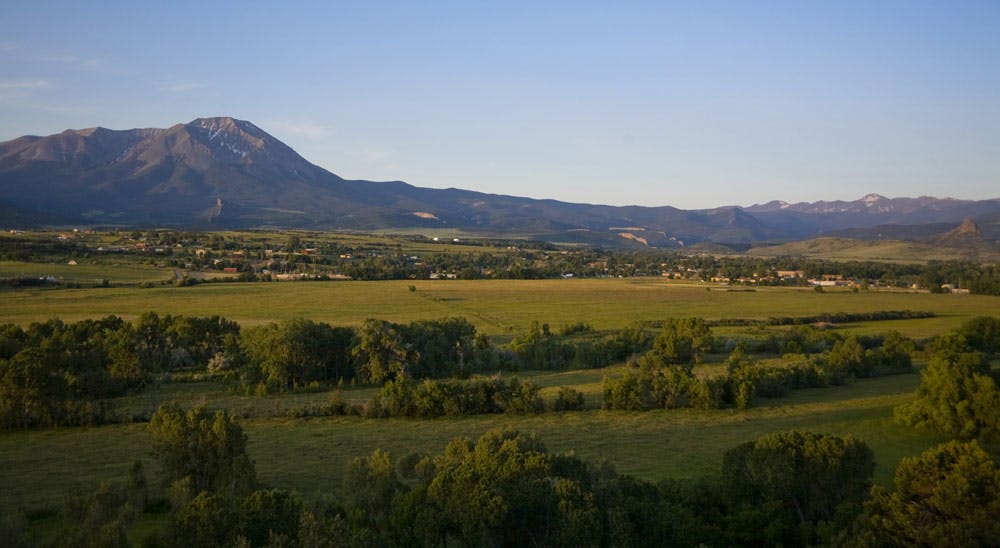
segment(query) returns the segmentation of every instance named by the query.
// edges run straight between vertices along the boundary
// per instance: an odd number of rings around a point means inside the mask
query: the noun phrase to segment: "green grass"
[[[53,276],[65,283],[77,283],[85,285],[97,285],[107,278],[111,284],[135,284],[146,281],[170,280],[174,271],[138,262],[100,263],[78,258],[79,265],[70,265],[66,261],[60,262],[41,263],[14,261],[0,261],[0,278]]]
[[[881,331],[886,323],[910,336],[928,336],[949,329],[976,315],[1000,315],[1000,297],[879,291],[818,293],[799,288],[762,288],[754,292],[705,291],[706,285],[669,283],[657,280],[606,279],[530,280],[437,280],[366,282],[308,282],[212,284],[184,287],[131,288],[5,291],[0,302],[0,320],[24,324],[56,317],[69,321],[115,314],[131,319],[151,309],[163,314],[221,315],[248,325],[300,316],[337,325],[358,325],[368,318],[382,318],[401,323],[459,315],[472,321],[480,331],[492,335],[519,333],[536,320],[558,326],[584,321],[599,329],[618,329],[635,320],[658,320],[669,317],[738,318],[766,318],[772,316],[804,316],[830,312],[857,312],[910,309],[935,311],[938,318],[858,324],[851,329]],[[407,289],[411,284],[418,288],[414,293]]]
[[[890,420],[892,407],[908,400],[920,379],[914,374],[859,381],[846,386],[796,391],[789,398],[761,401],[747,412],[683,410],[640,412],[589,411],[520,416],[482,416],[427,420],[344,417],[299,419],[252,419],[243,421],[260,479],[268,485],[294,489],[311,498],[338,494],[347,462],[381,447],[397,457],[413,452],[439,453],[454,436],[476,437],[491,428],[504,427],[537,433],[552,451],[573,451],[589,461],[607,460],[620,471],[653,481],[669,478],[690,478],[717,473],[725,450],[774,430],[801,429],[841,435],[852,434],[871,445],[878,461],[876,480],[886,484],[900,458],[916,454],[938,441],[935,437],[899,427]],[[151,476],[157,469],[144,424],[10,432],[0,436],[0,486],[7,495],[21,495],[29,508],[51,507],[62,503],[70,493],[90,491],[101,481],[123,479],[132,461],[143,459]],[[540,385],[553,386],[562,382],[582,386],[595,382],[585,371],[532,376]],[[171,387],[183,401],[183,384]]]
[[[413,451],[437,453],[455,436],[475,437],[492,428],[509,427],[537,433],[552,451],[573,451],[589,460],[607,460],[621,471],[652,481],[717,473],[725,450],[766,433],[792,428],[859,437],[871,445],[878,461],[877,481],[887,483],[900,457],[917,454],[939,440],[933,436],[903,428],[891,422],[891,409],[910,398],[920,378],[914,374],[859,381],[847,386],[796,391],[782,400],[762,400],[747,412],[682,410],[636,413],[599,411],[602,377],[621,373],[622,365],[599,370],[518,373],[541,385],[543,397],[553,398],[559,386],[572,386],[586,395],[589,411],[530,416],[487,416],[426,420],[389,419],[371,420],[353,417],[283,419],[289,409],[326,403],[330,393],[302,393],[261,398],[238,395],[219,383],[172,383],[117,402],[132,412],[150,411],[165,400],[229,410],[242,418],[261,480],[270,485],[295,489],[310,497],[338,493],[347,461],[382,447],[399,457]],[[162,314],[221,315],[249,325],[300,316],[337,325],[358,325],[368,317],[401,322],[455,316],[467,317],[482,332],[504,338],[523,331],[533,321],[547,322],[554,328],[583,321],[600,330],[621,328],[633,321],[695,316],[709,319],[815,315],[821,313],[911,309],[937,312],[937,318],[849,324],[841,329],[862,333],[896,329],[909,336],[926,337],[945,331],[976,315],[1000,315],[1000,298],[886,291],[818,293],[796,288],[761,288],[753,292],[726,292],[695,283],[677,283],[654,279],[578,279],[535,281],[428,281],[208,284],[183,288],[176,287],[43,290],[8,290],[0,294],[0,322],[26,323],[56,317],[69,321],[115,314],[131,319],[150,309]],[[144,460],[151,477],[157,468],[143,424],[3,433],[0,438],[0,491],[9,497],[20,494],[30,508],[56,507],[72,493],[90,491],[101,481],[123,479],[132,460]],[[345,389],[347,400],[366,400],[374,394],[374,388]],[[699,374],[711,374],[720,364],[699,365]],[[719,328],[717,334],[738,334],[741,328]]]

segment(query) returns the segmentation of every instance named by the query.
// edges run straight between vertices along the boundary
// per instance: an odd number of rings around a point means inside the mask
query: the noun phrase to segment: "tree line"
[[[496,403],[510,392],[522,393],[532,384],[494,381],[442,381],[504,371],[596,368],[626,361],[633,366],[622,378],[605,380],[604,406],[613,409],[643,409],[661,407],[746,407],[757,397],[777,397],[794,388],[842,383],[851,378],[909,371],[914,343],[895,332],[877,336],[846,336],[804,324],[785,329],[763,329],[751,338],[715,337],[708,322],[695,318],[633,324],[612,332],[598,332],[582,322],[557,329],[536,322],[505,345],[497,345],[463,317],[415,321],[405,325],[371,318],[358,327],[341,327],[299,318],[242,329],[226,318],[177,316],[146,313],[131,323],[115,317],[68,323],[52,320],[22,328],[14,324],[0,325],[0,427],[8,429],[60,425],[79,425],[128,420],[148,420],[148,416],[123,416],[110,399],[149,385],[195,374],[223,380],[242,392],[256,395],[337,386],[347,382],[388,386],[369,410],[338,404],[320,413],[356,413],[379,417],[388,414],[377,405],[417,395],[429,402],[463,394],[468,404],[441,412],[442,404],[427,404],[422,412],[403,412],[403,416],[453,414],[458,409],[492,411],[519,407]],[[707,379],[696,378],[691,369],[706,353],[729,353],[725,375]],[[785,367],[763,367],[752,359],[752,352],[791,355],[797,362]],[[576,396],[567,393],[559,408],[573,408]]]

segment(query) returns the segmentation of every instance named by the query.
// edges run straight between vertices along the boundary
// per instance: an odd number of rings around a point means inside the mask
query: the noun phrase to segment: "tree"
[[[741,445],[727,452],[724,457],[722,477],[724,488],[733,500],[756,508],[775,501],[783,510],[787,542],[794,544],[811,543],[814,539],[796,537],[821,521],[828,522],[833,521],[842,505],[853,503],[857,509],[870,488],[874,464],[873,452],[866,444],[850,436],[845,438],[807,432],[792,431],[767,435]]]
[[[967,321],[956,331],[965,338],[971,349],[982,352],[988,356],[994,356],[1000,349],[1000,318],[982,316],[973,318]]]
[[[699,359],[700,355],[711,350],[712,344],[712,337],[711,330],[707,323],[701,318],[689,318],[685,319],[670,319],[666,321],[662,331],[653,341],[653,347],[648,356],[651,361],[659,365],[688,364]]]
[[[288,539],[293,543],[297,540],[302,504],[292,492],[277,489],[261,489],[253,492],[244,499],[240,506],[240,520],[242,533],[251,546],[266,546],[270,538],[274,536],[280,536]]]
[[[373,383],[378,383],[397,378],[407,376],[407,366],[411,361],[412,357],[410,351],[405,345],[397,327],[393,324],[383,320],[370,319],[365,321],[358,332],[357,343],[351,351],[357,365],[357,372],[361,379]]]
[[[316,381],[350,378],[353,374],[349,359],[353,330],[340,327],[334,328],[327,324],[299,318],[245,330],[242,336],[243,347],[253,373],[258,374],[267,385],[285,390],[294,389]]]
[[[168,532],[169,545],[186,546],[193,548],[210,548],[229,545],[236,531],[238,523],[229,503],[225,498],[204,490],[174,511],[171,516]]]
[[[587,496],[586,469],[576,458],[551,456],[536,437],[513,431],[494,430],[486,433],[475,442],[467,439],[452,440],[437,463],[437,473],[426,489],[428,502],[443,512],[439,520],[446,535],[456,537],[464,544],[513,545],[546,545],[557,544],[562,535],[572,533],[577,540],[597,544],[602,537],[601,520],[593,518],[594,504],[593,495]]]
[[[879,487],[873,489],[871,500],[867,503],[857,532],[844,544],[882,546],[998,546],[1000,542],[1000,467],[975,441],[968,442],[952,441],[932,448],[917,457],[904,458],[896,470],[895,490],[891,492]]]
[[[9,360],[0,361],[0,415],[4,427],[9,428],[52,424],[59,419],[59,409],[66,398],[67,387],[64,378],[51,368],[47,354],[38,348],[28,348],[19,352]]]
[[[933,429],[950,436],[966,439],[984,436],[991,437],[1000,434],[1000,392],[994,379],[988,374],[989,368],[982,355],[977,353],[960,352],[961,346],[956,350],[953,339],[946,339],[947,345],[940,345],[924,372],[914,400],[895,409],[896,419],[907,425]]]
[[[895,331],[891,331],[885,334],[881,347],[873,350],[869,350],[866,354],[866,360],[871,361],[877,366],[887,369],[892,372],[912,371],[912,353],[915,346],[912,340]]]
[[[474,325],[463,318],[445,318],[440,320],[418,321],[398,328],[404,341],[405,347],[415,350],[409,354],[415,358],[407,371],[407,375],[417,378],[452,376],[464,376],[470,372],[466,362],[473,362],[473,343],[476,331]]]
[[[852,375],[857,376],[867,376],[867,371],[864,370],[864,351],[857,337],[852,335],[844,338],[836,342],[831,349],[826,360],[827,364],[835,375],[840,376]]]
[[[240,494],[250,492],[256,484],[254,465],[246,453],[246,437],[237,421],[222,410],[212,417],[202,408],[192,409],[186,412],[175,404],[164,404],[152,415],[148,427],[153,440],[154,448],[162,462],[166,484],[186,480],[189,497],[207,491],[225,494]]]

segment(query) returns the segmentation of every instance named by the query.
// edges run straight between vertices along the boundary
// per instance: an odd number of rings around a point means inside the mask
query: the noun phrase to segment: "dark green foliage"
[[[363,462],[375,461],[359,477],[376,486],[380,496],[350,503],[349,508],[365,509],[365,516],[388,515],[392,517],[380,528],[368,521],[368,538],[391,538],[394,545],[433,545],[546,546],[659,545],[669,542],[669,534],[658,521],[658,495],[651,486],[616,474],[608,468],[593,469],[572,455],[555,455],[547,452],[537,438],[513,431],[493,430],[474,441],[456,438],[435,461],[435,473],[406,493],[394,478],[391,464],[385,456],[377,452]]]
[[[642,324],[633,324],[616,333],[600,338],[589,325],[582,323],[566,326],[557,333],[552,332],[548,325],[534,322],[525,333],[517,337],[509,345],[516,358],[516,366],[522,369],[542,370],[585,369],[603,367],[649,349],[651,340]]]
[[[410,349],[405,346],[397,325],[386,321],[370,319],[365,321],[358,332],[356,344],[352,347],[352,354],[357,365],[357,375],[364,381],[372,383],[378,383],[406,376],[406,368],[412,359]]]
[[[235,322],[216,316],[208,317],[160,316],[154,312],[148,312],[141,315],[134,324],[132,343],[135,352],[140,358],[141,369],[148,371],[169,371],[204,367],[215,354],[225,349],[224,341],[227,335],[239,335],[239,326]]]
[[[971,350],[981,352],[990,357],[995,356],[1000,350],[1000,318],[980,316],[969,320],[957,329],[957,333],[964,337],[966,342]]]
[[[655,368],[647,366],[641,367],[638,373],[630,371],[618,379],[605,378],[603,382],[604,400],[604,409],[645,410],[657,408],[712,407],[715,403],[715,395],[713,389],[707,386],[706,381],[694,377],[688,368],[677,366]]]
[[[412,362],[405,373],[414,378],[438,378],[448,376],[467,376],[471,371],[474,358],[474,340],[476,333],[475,327],[465,318],[445,318],[432,321],[416,321],[402,328],[402,336],[405,345],[412,349],[414,353]]]
[[[85,548],[91,546],[124,547],[129,546],[125,529],[142,509],[131,506],[129,492],[118,485],[104,482],[92,495],[72,499],[64,507],[62,513],[62,529],[59,535],[60,546]]]
[[[896,471],[894,490],[890,492],[880,487],[873,488],[871,500],[865,504],[865,511],[854,530],[842,538],[844,546],[998,546],[1000,542],[1000,466],[975,442],[952,441],[929,449],[920,456],[903,459]]]
[[[243,536],[251,546],[265,546],[272,537],[279,536],[286,539],[293,544],[297,541],[299,526],[299,519],[302,512],[302,505],[298,498],[288,491],[277,489],[265,489],[255,491],[242,500],[239,510],[240,529]]]
[[[405,378],[387,382],[370,404],[366,415],[377,417],[431,417],[502,413],[527,414],[543,410],[542,402],[538,395],[539,388],[533,383],[513,377],[508,382],[499,379],[463,380],[425,380],[419,383]]]
[[[539,370],[553,370],[566,368],[567,362],[571,359],[569,353],[571,349],[562,344],[560,337],[551,332],[548,324],[541,324],[534,320],[526,333],[511,342],[511,348],[516,355],[521,368]]]
[[[994,378],[989,375],[989,367],[982,354],[962,351],[968,348],[961,335],[940,338],[936,352],[922,374],[922,380],[914,400],[895,409],[897,419],[908,425],[933,429],[950,436],[966,439],[978,437],[994,437],[1000,434],[1000,391]]]
[[[354,372],[350,358],[351,346],[354,333],[350,328],[332,327],[328,324],[302,319],[293,319],[278,324],[274,323],[245,330],[241,337],[242,348],[247,360],[248,382],[263,382],[266,386],[281,390],[289,390],[305,386],[313,382],[334,381],[352,377]]]
[[[165,483],[179,485],[187,493],[180,493],[190,498],[204,492],[219,493],[224,496],[237,495],[250,492],[257,483],[253,463],[246,453],[246,437],[236,420],[224,412],[218,412],[213,417],[202,408],[192,409],[186,412],[176,405],[168,404],[160,407],[152,416],[148,428],[156,451],[162,462]]]
[[[109,414],[109,405],[101,400],[121,394],[134,378],[131,374],[123,374],[116,361],[119,333],[128,327],[121,319],[112,316],[99,320],[89,320],[68,324],[56,320],[32,324],[26,331],[10,326],[4,329],[8,352],[17,350],[9,359],[0,359],[0,426],[7,428],[69,424],[90,424],[104,421]]]
[[[552,402],[551,409],[554,411],[567,411],[580,410],[584,409],[585,403],[584,395],[580,392],[570,387],[560,387],[556,399]]]
[[[0,428],[60,425],[86,425],[128,419],[115,414],[108,399],[122,394],[126,391],[142,389],[156,372],[205,367],[213,356],[220,353],[239,354],[235,336],[240,331],[236,323],[217,317],[160,316],[146,312],[133,325],[115,316],[69,323],[55,320],[31,324],[25,331],[12,324],[0,325]]]
[[[782,510],[775,516],[782,525],[782,542],[788,544],[803,544],[815,542],[815,527],[821,522],[832,522],[845,503],[855,505],[863,500],[871,485],[871,478],[874,467],[873,453],[867,445],[856,439],[794,431],[768,435],[742,445],[726,453],[723,463],[722,483],[728,499],[744,506],[736,515],[750,516],[746,512],[757,512],[776,502]],[[766,521],[772,521],[772,516],[766,516]]]
[[[712,347],[712,338],[711,329],[705,321],[699,318],[688,318],[686,319],[670,319],[665,322],[662,331],[653,341],[652,348],[646,357],[650,363],[658,366],[665,365],[688,364],[698,360],[700,355],[710,351]]]
[[[844,378],[848,376],[862,377],[868,376],[864,356],[864,349],[856,336],[848,336],[835,343],[827,355],[826,360],[830,372],[837,378]]]
[[[403,377],[418,378],[433,378],[449,376],[467,376],[478,363],[477,349],[489,350],[487,345],[477,339],[474,326],[463,318],[445,318],[440,320],[418,321],[405,325],[371,319],[366,321],[359,330],[352,352],[359,377],[366,382],[379,383]]]
[[[222,496],[208,491],[202,491],[176,509],[172,512],[167,532],[167,544],[171,546],[189,546],[193,548],[211,548],[228,545],[234,541],[238,533],[238,518],[229,500]]]
[[[773,326],[784,325],[804,325],[822,323],[836,324],[907,319],[932,318],[937,316],[934,312],[926,311],[898,310],[887,310],[885,311],[863,312],[858,313],[840,312],[821,314],[809,316],[789,317],[772,317],[767,319],[766,323]]]
[[[900,373],[912,371],[912,354],[915,348],[914,342],[895,331],[890,331],[883,336],[881,346],[866,350],[865,361],[868,367],[867,372],[871,375]]]

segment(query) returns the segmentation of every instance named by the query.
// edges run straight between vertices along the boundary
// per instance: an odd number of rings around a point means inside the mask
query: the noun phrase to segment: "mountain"
[[[610,206],[540,200],[460,190],[419,188],[400,181],[384,182],[346,180],[307,161],[289,147],[249,121],[220,117],[202,118],[163,129],[108,130],[102,127],[68,131],[44,137],[28,136],[0,143],[0,215],[10,223],[168,226],[202,228],[241,228],[267,226],[324,229],[418,229],[447,228],[490,235],[533,237],[556,241],[628,246],[683,247],[699,242],[734,244],[789,241],[849,228],[867,228],[889,223],[956,223],[965,217],[1000,219],[1000,200],[970,201],[929,198],[887,198],[873,194],[855,202],[769,203],[743,208],[731,206],[705,210],[683,210],[672,207]]]

